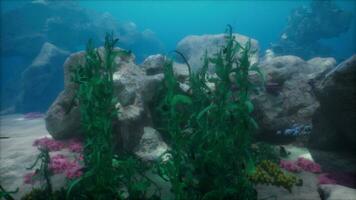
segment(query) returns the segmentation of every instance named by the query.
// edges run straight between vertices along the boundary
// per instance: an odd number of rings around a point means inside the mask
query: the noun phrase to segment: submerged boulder
[[[335,59],[331,58],[314,58],[308,61],[307,61],[295,56],[270,56],[267,58],[263,59],[259,65],[261,70],[265,75],[265,82],[266,90],[258,94],[252,96],[253,101],[256,108],[255,112],[255,116],[260,127],[260,131],[273,134],[279,131],[281,131],[295,124],[311,124],[311,119],[313,114],[319,105],[318,101],[315,99],[310,82],[313,78],[326,71],[331,69],[336,63]]]
[[[356,128],[356,108],[355,104],[356,94],[356,55],[353,56],[341,63],[331,71],[316,78],[314,85],[314,91],[317,99],[320,103],[320,106],[313,116],[313,128],[310,140],[311,147],[334,150],[347,149],[355,149],[356,145],[356,136],[355,132]]]
[[[70,54],[69,52],[61,49],[57,47],[50,43],[45,43],[42,47],[40,52],[29,67],[22,73],[22,89],[19,102],[17,102],[16,110],[20,112],[46,111],[49,106],[63,88],[63,69],[62,67],[65,60]]]
[[[131,54],[128,56],[120,55],[116,57],[115,62],[116,70],[113,75],[115,94],[118,98],[120,111],[114,123],[114,133],[119,148],[126,151],[132,151],[138,144],[144,132],[144,127],[152,125],[149,104],[157,91],[158,86],[163,78],[163,74],[146,75],[146,71],[135,64],[135,56]],[[80,116],[79,107],[74,100],[74,96],[78,86],[71,81],[70,72],[79,64],[83,64],[84,60],[85,52],[77,52],[68,57],[64,65],[64,89],[51,106],[48,111],[45,119],[47,129],[52,136],[56,139],[63,139],[83,134],[80,125]],[[98,50],[101,53],[103,49]],[[120,52],[120,49],[115,50]]]
[[[216,34],[214,35],[191,35],[187,36],[178,42],[176,49],[183,54],[186,58],[188,62],[192,67],[192,70],[195,71],[200,68],[201,68],[203,64],[203,58],[206,51],[209,58],[214,54],[218,52],[225,43],[225,38],[226,34]],[[259,48],[258,41],[249,37],[235,33],[234,32],[233,36],[237,42],[244,46],[245,46],[250,39],[251,43],[251,52],[253,52],[250,57],[251,64],[257,63],[259,58],[258,52]]]

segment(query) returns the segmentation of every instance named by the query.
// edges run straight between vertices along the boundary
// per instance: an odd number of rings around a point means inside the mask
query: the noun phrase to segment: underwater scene
[[[356,1],[352,0],[178,0],[116,0],[1,0],[0,109],[0,200],[253,200],[356,200]]]

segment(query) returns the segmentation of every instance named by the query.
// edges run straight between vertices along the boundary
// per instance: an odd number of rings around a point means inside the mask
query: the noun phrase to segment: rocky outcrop
[[[42,47],[40,52],[33,62],[22,74],[22,93],[19,101],[17,104],[16,110],[20,112],[46,111],[49,106],[54,100],[58,94],[63,88],[63,69],[62,67],[65,60],[70,54],[68,51],[65,51],[49,43],[45,43]]]
[[[313,78],[326,71],[331,69],[336,63],[335,59],[331,58],[314,58],[307,61],[295,56],[275,56],[271,55],[264,58],[259,65],[262,72],[266,75],[265,79],[266,91],[252,97],[256,108],[255,115],[262,132],[270,133],[274,133],[279,130],[283,130],[294,124],[311,124],[312,115],[319,105],[318,101],[315,99],[310,82]]]
[[[356,94],[356,55],[355,55],[341,63],[327,74],[324,74],[316,78],[314,85],[314,89],[317,99],[320,103],[320,106],[313,117],[313,128],[310,140],[311,146],[316,148],[340,150],[341,149],[354,149],[356,146],[356,136],[355,132],[356,128],[356,108],[355,104]]]
[[[216,53],[225,43],[225,34],[217,34],[215,35],[191,35],[184,38],[178,42],[176,49],[184,55],[194,71],[202,67],[203,63],[203,58],[206,51],[208,56],[209,57]],[[235,33],[233,35],[236,41],[245,46],[250,39],[251,43],[251,52],[253,52],[250,57],[250,61],[252,64],[258,62],[259,55],[258,54],[259,46],[257,40],[250,38],[246,36]],[[179,56],[176,57],[179,58]]]
[[[252,96],[253,101],[256,108],[254,114],[260,127],[260,131],[269,134],[274,134],[279,130],[283,131],[295,124],[299,124],[310,125],[312,116],[319,104],[314,95],[310,83],[317,76],[333,68],[336,64],[335,58],[323,58],[317,57],[306,61],[299,57],[295,56],[275,56],[273,50],[269,50],[258,64],[262,73],[266,75],[265,80],[266,90]],[[209,56],[213,56],[224,43],[224,34],[216,35],[187,36],[178,43],[177,50],[183,54],[194,70],[198,70],[202,65],[202,59],[206,51]],[[181,82],[180,86],[183,91],[187,91],[189,87],[186,81],[188,70],[185,64],[181,64],[175,63],[174,68],[177,76],[177,72],[182,72],[183,76],[177,79]],[[251,48],[253,52],[250,57],[251,64],[259,62],[258,55],[258,42],[251,38]],[[233,34],[239,43],[245,44],[250,38],[238,34]],[[251,80],[256,80],[255,76],[251,74]]]
[[[148,73],[135,64],[133,54],[129,56],[118,56],[115,60],[116,70],[113,76],[115,90],[115,94],[118,98],[120,111],[114,123],[114,133],[117,139],[118,148],[128,151],[132,151],[138,144],[144,132],[144,127],[152,125],[151,118],[150,109],[148,105],[157,91],[159,85],[163,78],[161,73],[146,75]],[[72,101],[77,87],[70,79],[70,72],[79,64],[84,62],[84,58],[85,52],[78,52],[70,56],[66,61],[64,65],[64,91],[58,96],[56,100],[51,106],[48,111],[45,119],[47,129],[52,136],[56,139],[60,139],[81,135],[79,106]],[[143,68],[147,68],[146,64]]]
[[[313,57],[322,55],[327,56],[331,54],[331,48],[323,45],[319,41],[322,39],[326,39],[339,36],[339,35],[348,31],[352,24],[353,16],[352,18],[352,13],[342,9],[337,6],[336,2],[328,1],[311,1],[310,8],[305,6],[295,9],[288,18],[288,22],[278,42],[272,45],[273,50],[280,55],[296,55],[308,60]]]
[[[163,51],[163,45],[157,37],[154,32],[148,29],[142,31],[132,22],[123,22],[116,20],[113,16],[108,13],[100,13],[88,9],[82,8],[78,2],[72,0],[60,1],[52,1],[44,0],[42,1],[32,1],[24,2],[23,5],[2,13],[0,18],[2,27],[0,41],[1,48],[2,72],[1,102],[2,109],[7,109],[13,106],[18,98],[18,94],[22,93],[22,85],[27,84],[21,82],[21,75],[24,71],[34,60],[39,53],[46,42],[50,43],[61,49],[71,52],[75,52],[83,48],[89,39],[93,40],[95,44],[103,43],[106,32],[113,32],[120,40],[119,44],[121,48],[129,49],[136,53],[139,61],[143,60],[146,56]],[[62,81],[53,78],[52,83],[52,87],[63,88]],[[17,103],[21,107],[25,107],[28,105],[21,105],[22,100]],[[60,77],[64,73],[58,73],[58,79],[64,77]],[[42,75],[47,77],[47,74]],[[59,91],[57,89],[52,91]]]

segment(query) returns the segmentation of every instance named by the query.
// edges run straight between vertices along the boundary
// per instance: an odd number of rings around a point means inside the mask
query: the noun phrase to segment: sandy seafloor
[[[38,185],[29,185],[23,183],[23,175],[31,171],[25,169],[33,164],[38,154],[37,148],[32,145],[35,140],[42,137],[51,137],[48,133],[45,127],[45,123],[43,118],[33,119],[25,119],[24,115],[18,114],[10,115],[0,116],[0,180],[1,185],[7,190],[13,190],[19,187],[19,192],[13,195],[14,199],[19,199],[25,194]],[[320,199],[317,182],[317,174],[306,172],[302,172],[296,175],[303,179],[303,187],[293,187],[292,194],[282,188],[272,186],[260,185],[257,186],[258,194],[258,199],[272,198],[284,200],[316,200]],[[307,149],[288,145],[286,147],[291,153],[289,159],[294,160],[301,156],[312,160],[314,156],[318,156],[320,162],[332,163],[331,167],[335,169],[347,169],[352,170],[356,169],[354,164],[355,159],[351,160],[349,156],[346,160],[342,157],[325,152],[319,151],[311,152]],[[147,174],[159,184],[162,189],[162,198],[170,196],[169,191],[169,186],[150,172]],[[65,178],[57,175],[52,178],[52,183],[55,189],[64,184]],[[63,150],[59,153],[65,154],[70,153]]]

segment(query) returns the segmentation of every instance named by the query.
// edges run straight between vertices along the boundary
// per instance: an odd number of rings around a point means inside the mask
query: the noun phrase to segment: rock
[[[165,60],[165,57],[164,56],[160,54],[155,54],[157,55],[152,55],[146,58],[143,63],[142,66],[144,70],[145,70],[147,75],[153,75],[161,73],[163,73],[163,69]]]
[[[319,192],[323,200],[356,200],[356,190],[352,188],[345,187],[345,186],[330,184],[326,184],[324,185],[320,185],[318,189],[319,189]]]
[[[275,133],[279,130],[281,131],[292,126],[294,124],[311,124],[312,115],[319,105],[318,101],[315,99],[310,82],[313,78],[328,70],[330,70],[335,63],[335,59],[331,58],[315,58],[306,62],[301,58],[294,56],[280,56],[274,57],[272,53],[267,59],[263,59],[259,65],[261,70],[266,76],[266,90],[257,95],[253,95],[252,98],[256,109],[255,116],[260,127],[260,132],[271,133]]]
[[[174,74],[178,81],[182,83],[186,82],[188,80],[189,74],[188,66],[185,64],[183,64],[175,62],[174,61],[173,66]]]
[[[331,57],[327,58],[316,57],[307,61],[307,62],[311,67],[308,69],[306,70],[310,70],[311,73],[308,74],[308,78],[310,79],[314,79],[315,78],[321,74],[328,71],[336,66],[336,61],[335,59]]]
[[[314,91],[317,99],[320,103],[320,106],[313,116],[313,129],[311,134],[310,143],[312,147],[331,150],[352,149],[356,148],[356,136],[355,132],[356,128],[356,108],[354,105],[356,97],[356,55],[355,55],[341,63],[327,74],[323,74],[316,79],[314,85]]]
[[[34,60],[30,66],[22,73],[22,93],[16,109],[17,111],[22,112],[46,111],[58,94],[63,88],[63,76],[60,75],[63,74],[63,63],[70,53],[58,48],[52,44],[48,43],[45,43],[42,48],[38,56]]]
[[[188,62],[192,67],[192,70],[195,71],[202,67],[204,54],[207,50],[207,55],[210,56],[214,54],[219,50],[221,46],[225,44],[225,34],[217,34],[215,35],[191,35],[184,38],[178,42],[176,49],[183,54],[186,58]],[[251,54],[250,61],[253,64],[258,62],[258,54],[259,46],[257,40],[248,37],[240,34],[234,33],[235,40],[238,41],[241,45],[245,45],[250,38],[251,40],[251,51],[255,53]]]
[[[144,133],[141,138],[136,150],[135,149],[135,154],[144,160],[151,161],[157,160],[162,154],[168,150],[168,146],[167,145],[162,139],[160,134],[154,129],[150,127],[144,127]]]
[[[118,106],[120,111],[114,123],[114,133],[118,147],[122,150],[131,151],[137,146],[144,132],[144,126],[151,126],[151,112],[149,106],[157,92],[158,87],[163,79],[163,74],[147,75],[145,71],[134,63],[135,58],[132,54],[128,57],[122,56],[117,56],[115,60],[115,71],[113,75],[115,94],[119,101]],[[73,101],[73,97],[78,86],[71,82],[70,77],[70,73],[79,63],[83,64],[85,52],[79,52],[71,55],[66,61],[64,65],[64,91],[58,96],[56,100],[51,106],[48,111],[45,119],[47,129],[52,136],[56,139],[62,139],[76,136],[81,134],[80,123],[80,118],[79,107]],[[101,55],[104,49],[100,48],[99,53]],[[115,50],[120,52],[120,49]]]
[[[321,44],[320,40],[339,36],[339,35],[348,31],[351,27],[353,18],[351,12],[339,8],[335,2],[329,1],[312,1],[309,7],[304,6],[293,10],[288,18],[288,22],[278,42],[272,45],[272,49],[279,55],[290,55],[288,54],[296,55],[305,59],[317,56],[330,56],[332,48]]]

